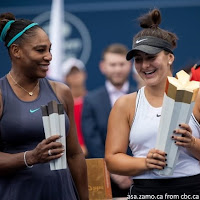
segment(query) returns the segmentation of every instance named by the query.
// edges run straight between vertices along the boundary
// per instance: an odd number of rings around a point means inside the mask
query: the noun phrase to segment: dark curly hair
[[[21,19],[16,19],[14,15],[11,13],[4,13],[0,15],[0,34],[1,34],[3,29],[7,22],[11,20],[15,20],[15,22],[11,24],[10,28],[7,32],[4,43],[4,44],[7,48],[7,45],[11,39],[24,29],[26,27],[30,24],[33,23],[31,20]],[[19,44],[29,38],[35,35],[35,30],[39,28],[42,28],[37,25],[28,30],[13,43],[18,44]]]

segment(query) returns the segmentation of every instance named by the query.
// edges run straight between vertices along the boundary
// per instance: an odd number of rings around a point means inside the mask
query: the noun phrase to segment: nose
[[[150,64],[148,60],[144,59],[143,62],[143,68],[148,68]]]
[[[118,63],[115,67],[115,71],[117,72],[121,72],[121,71],[123,68],[123,66],[119,64]]]
[[[44,56],[44,60],[51,61],[52,60],[52,56],[51,52],[49,52]]]

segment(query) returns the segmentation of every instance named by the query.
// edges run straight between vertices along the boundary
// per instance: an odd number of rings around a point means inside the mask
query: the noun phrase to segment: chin
[[[43,72],[38,74],[38,78],[44,78],[48,75],[47,74],[46,72]]]
[[[156,86],[160,84],[160,83],[153,81],[151,82],[146,82],[146,85],[151,86]]]

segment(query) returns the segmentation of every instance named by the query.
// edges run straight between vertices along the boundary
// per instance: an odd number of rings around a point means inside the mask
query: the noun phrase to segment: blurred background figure
[[[183,70],[190,75],[190,80],[193,81],[191,80],[196,81],[200,81],[200,59],[199,61],[191,63],[185,67],[184,66]]]
[[[200,1],[196,0],[188,1],[176,1],[176,3],[171,3],[174,1],[156,1],[150,0],[148,4],[144,4],[144,1],[127,1],[130,3],[124,4],[124,1],[118,1],[108,0],[103,3],[99,0],[95,1],[86,1],[80,0],[72,1],[63,0],[64,4],[56,7],[63,8],[65,17],[62,17],[62,9],[55,13],[53,10],[53,2],[58,3],[63,1],[59,0],[44,0],[46,1],[37,0],[33,1],[21,0],[17,4],[15,0],[8,1],[2,0],[0,3],[1,12],[14,10],[17,15],[17,17],[31,19],[39,24],[51,35],[57,37],[63,33],[63,40],[54,40],[54,37],[51,37],[52,49],[53,58],[51,64],[51,68],[53,65],[54,59],[56,55],[61,56],[60,50],[63,48],[64,54],[61,58],[55,61],[55,67],[57,67],[56,73],[51,73],[57,77],[51,76],[48,71],[47,76],[54,80],[58,80],[57,75],[61,73],[60,67],[63,66],[58,61],[62,62],[70,57],[75,57],[82,60],[87,67],[87,74],[89,78],[87,80],[87,89],[92,90],[103,84],[103,78],[96,67],[99,61],[99,56],[101,53],[103,48],[114,41],[119,41],[131,48],[129,37],[130,39],[137,31],[137,17],[148,10],[155,7],[160,8],[163,13],[163,18],[167,19],[174,18],[170,21],[165,21],[163,26],[170,30],[172,27],[176,27],[177,32],[181,33],[181,37],[180,48],[176,50],[176,59],[174,63],[173,70],[174,74],[180,70],[189,62],[199,58],[199,53],[198,45],[194,45],[188,51],[188,45],[200,43],[200,28],[196,28],[196,25],[199,24],[200,14]],[[9,61],[9,57],[3,46],[0,46],[1,66],[0,75],[3,76],[9,71],[10,62]],[[59,28],[50,28],[51,24],[58,25],[63,23]],[[57,14],[60,14],[56,23],[50,23],[53,19],[57,19]],[[94,2],[94,6],[90,7],[88,2]],[[98,23],[98,26],[93,26],[101,19],[102,23]],[[130,81],[134,86],[135,84],[131,77]],[[186,22],[180,24],[180,20]],[[61,47],[57,48],[60,43]],[[177,15],[177,18],[172,17]],[[114,7],[115,12],[112,11]],[[40,9],[34,9],[38,7]]]
[[[123,95],[131,92],[136,91],[136,88],[131,86],[128,80],[131,70],[131,62],[126,60],[126,55],[128,51],[127,47],[121,44],[111,44],[103,50],[102,54],[102,58],[99,65],[101,73],[104,75],[106,80],[104,85],[92,91],[87,94],[84,100],[82,118],[82,128],[85,141],[88,151],[88,158],[104,158],[105,150],[105,143],[107,132],[107,124],[110,111],[116,100]],[[111,179],[112,193],[113,197],[127,197],[128,189],[133,181],[127,176],[122,176],[111,174]],[[129,150],[129,154],[132,155],[130,149]]]
[[[144,80],[140,77],[137,71],[136,71],[134,63],[133,62],[132,69],[132,76],[133,80],[136,82],[137,91],[138,90],[145,85],[145,84]]]
[[[198,81],[200,81],[200,59],[191,69],[191,80]]]
[[[67,84],[70,87],[74,101],[74,113],[75,121],[77,129],[78,139],[81,146],[83,152],[86,157],[87,155],[87,148],[86,148],[82,132],[81,123],[81,119],[83,103],[83,99],[87,92],[86,87],[86,82],[87,76],[86,69],[84,64],[81,60],[74,58],[68,58],[63,64],[62,70],[63,74],[63,82]]]

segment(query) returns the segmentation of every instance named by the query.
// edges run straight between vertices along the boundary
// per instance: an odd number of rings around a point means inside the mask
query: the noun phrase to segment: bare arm
[[[145,158],[135,158],[128,155],[126,153],[128,147],[129,139],[129,135],[131,124],[132,118],[133,120],[134,113],[136,94],[132,94],[126,95],[118,99],[111,111],[109,118],[108,125],[108,129],[106,141],[106,148],[105,157],[108,169],[111,173],[115,173],[117,174],[130,176],[139,174],[143,172],[148,169],[146,168]]]
[[[79,194],[80,199],[83,200],[88,200],[89,198],[88,191],[87,172],[87,168],[86,164],[85,157],[81,149],[80,145],[78,141],[75,123],[74,118],[74,106],[73,99],[71,93],[71,92],[67,86],[63,84],[59,83],[55,83],[53,87],[59,99],[64,106],[70,121],[70,127],[67,139],[67,154],[68,164],[74,181]]]
[[[146,157],[147,158],[141,158],[133,157],[126,155],[127,148],[128,148],[130,128],[131,128],[134,114],[136,98],[136,93],[126,95],[120,98],[115,104],[110,114],[108,124],[108,130],[106,142],[106,152],[105,157],[108,169],[112,173],[129,176],[135,176],[141,174],[147,170],[156,169],[162,169],[166,165],[165,160],[165,152],[155,149],[150,149]]]

